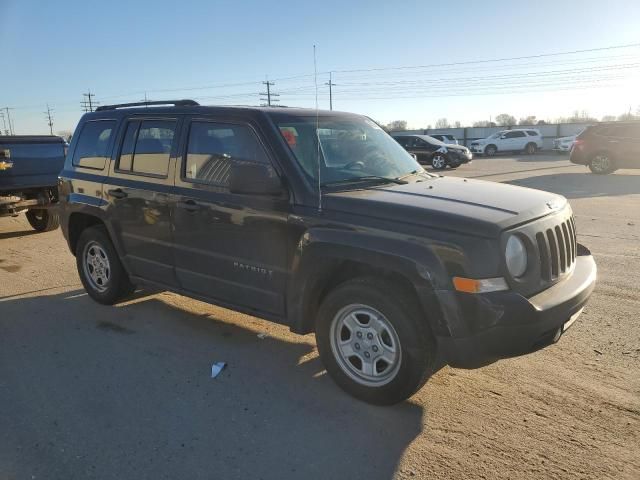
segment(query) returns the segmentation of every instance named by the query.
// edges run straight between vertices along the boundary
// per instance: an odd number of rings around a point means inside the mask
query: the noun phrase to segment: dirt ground
[[[81,288],[74,262],[59,231],[33,235],[24,217],[0,219],[0,479],[83,479],[94,478],[285,479],[489,478],[640,479],[640,171],[621,171],[606,177],[592,175],[558,155],[538,155],[531,157],[480,159],[446,175],[475,177],[553,191],[569,197],[576,216],[579,241],[591,249],[599,267],[598,285],[585,311],[558,344],[528,356],[503,361],[475,371],[442,369],[411,400],[391,408],[372,407],[348,397],[331,382],[318,359],[313,336],[295,336],[287,328],[169,293],[140,292],[135,299],[115,307],[103,307],[90,300]],[[225,360],[229,365],[215,380],[210,378],[211,363]]]

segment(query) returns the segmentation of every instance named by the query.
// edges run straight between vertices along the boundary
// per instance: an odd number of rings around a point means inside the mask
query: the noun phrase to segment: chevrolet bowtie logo
[[[13,167],[13,163],[11,162],[4,161],[0,161],[0,171],[8,170],[9,169]]]

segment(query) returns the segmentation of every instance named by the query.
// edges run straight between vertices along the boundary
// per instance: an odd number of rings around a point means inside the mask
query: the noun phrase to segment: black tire
[[[104,226],[92,226],[82,232],[77,243],[75,255],[78,272],[83,285],[88,294],[97,302],[107,305],[112,305],[132,294],[135,289],[122,265],[116,251]],[[108,269],[102,269],[108,272],[108,279],[99,285],[91,277],[89,264],[85,267],[88,251],[92,249],[100,251],[105,256],[94,254],[94,257],[107,258]]]
[[[603,152],[605,151],[596,153],[590,160],[589,163],[589,167],[592,173],[600,175],[610,174],[616,170],[614,160],[609,152]]]
[[[535,154],[537,150],[537,146],[535,143],[531,142],[525,146],[524,154],[532,155]]]
[[[38,232],[45,232],[54,230],[59,227],[59,213],[53,211],[49,209],[31,209],[26,212],[26,217],[31,226]]]
[[[489,145],[485,148],[484,152],[485,156],[490,157],[496,155],[497,151],[497,147],[494,145]]]
[[[341,284],[328,294],[320,307],[316,321],[316,338],[320,356],[328,372],[333,379],[344,391],[365,402],[378,405],[391,405],[407,399],[423,386],[436,368],[436,343],[424,315],[413,297],[391,283],[371,277],[360,277]],[[399,362],[390,373],[392,374],[386,382],[379,385],[367,385],[353,378],[354,373],[348,373],[349,367],[345,366],[346,362],[332,347],[332,336],[337,335],[332,328],[333,323],[339,324],[341,312],[352,307],[371,308],[383,315],[393,327],[394,332],[399,342]],[[362,346],[363,351],[374,346]],[[373,363],[377,371],[378,358]],[[353,341],[359,341],[355,336]]]

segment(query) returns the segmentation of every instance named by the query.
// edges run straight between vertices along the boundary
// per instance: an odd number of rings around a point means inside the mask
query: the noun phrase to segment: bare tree
[[[611,122],[616,120],[616,116],[614,115],[606,115],[602,117],[601,121],[604,122]]]
[[[450,125],[447,119],[445,118],[441,118],[437,120],[435,124],[435,128],[439,129],[450,128]]]
[[[497,125],[502,126],[509,126],[516,125],[517,121],[515,117],[511,115],[504,113],[503,113],[496,116],[496,121]]]
[[[390,131],[399,131],[406,130],[407,128],[407,121],[401,120],[395,120],[386,125],[387,130]]]
[[[473,122],[472,126],[475,127],[493,127],[497,125],[493,122],[491,122],[486,120],[483,120],[479,121]]]
[[[69,130],[62,130],[56,132],[56,135],[63,138],[69,143],[73,135],[73,132]]]
[[[529,115],[529,116],[521,118],[520,119],[518,123],[520,124],[518,125],[534,125],[537,123],[537,119],[535,115]]]
[[[454,125],[456,129],[457,128],[461,128],[461,122],[459,121],[455,121]]]

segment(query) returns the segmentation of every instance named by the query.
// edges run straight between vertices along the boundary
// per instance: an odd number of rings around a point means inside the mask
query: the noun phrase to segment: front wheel
[[[494,156],[497,152],[497,147],[493,145],[490,145],[485,148],[484,152],[486,156],[490,157]]]
[[[431,162],[431,166],[436,170],[442,170],[446,168],[447,163],[446,158],[443,154],[437,153],[432,157]]]
[[[58,213],[48,209],[31,209],[26,212],[26,217],[31,226],[38,232],[45,232],[57,229],[59,225],[59,215]]]
[[[366,402],[379,405],[391,405],[407,399],[423,386],[435,368],[435,341],[416,301],[407,293],[391,284],[372,277],[363,277],[345,282],[330,292],[320,307],[316,324],[316,336],[319,353],[328,372],[336,383],[349,394]]]
[[[105,228],[101,226],[94,226],[84,230],[81,234],[76,247],[76,260],[78,272],[82,283],[86,291],[93,299],[102,304],[111,305],[131,294],[135,289],[122,265],[114,247]]]

